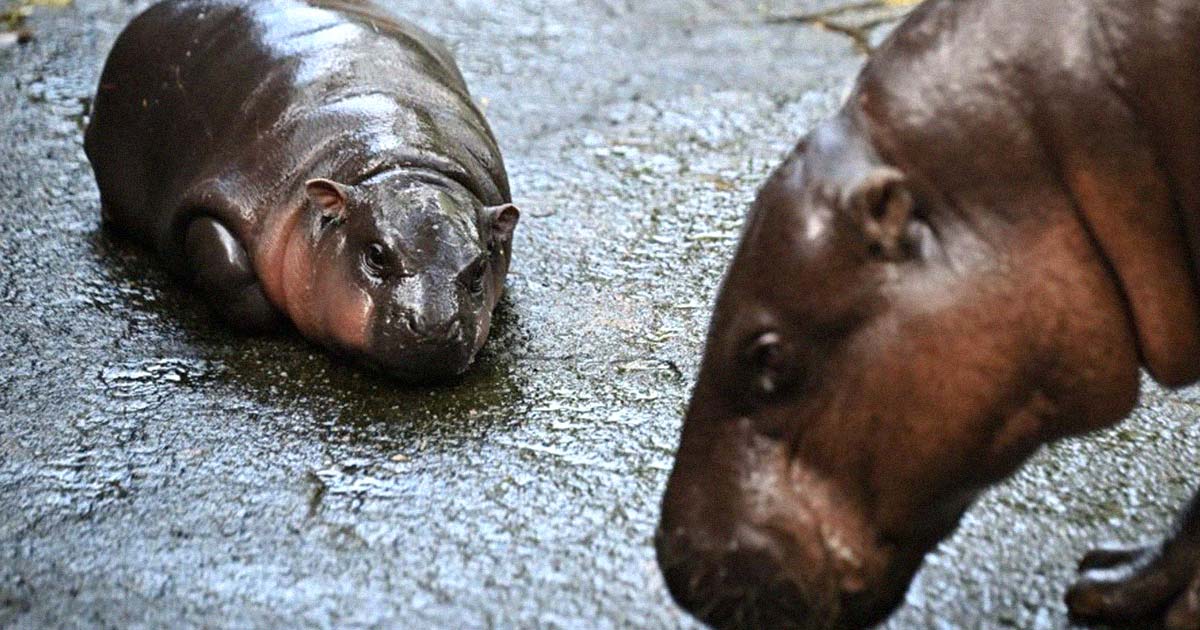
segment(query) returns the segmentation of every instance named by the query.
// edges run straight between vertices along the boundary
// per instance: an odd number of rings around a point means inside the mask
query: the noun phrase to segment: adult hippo
[[[489,126],[473,102],[450,53],[429,34],[367,2],[346,0],[167,0],[137,17],[118,39],[104,69],[84,145],[95,172],[106,222],[156,250],[174,272],[200,289],[215,312],[237,328],[268,330],[287,318],[309,339],[405,379],[439,378],[464,372],[488,336],[492,311],[502,293],[518,211],[512,206],[504,165]]]
[[[979,491],[1011,474],[1031,452],[1050,441],[1112,425],[1128,414],[1137,401],[1140,364],[1163,386],[1182,386],[1200,378],[1200,39],[1200,4],[1192,0],[931,0],[915,10],[868,62],[842,111],[812,131],[766,181],[755,202],[717,303],[656,538],[658,558],[674,598],[716,627],[860,628],[882,621],[901,601],[925,554],[950,533]],[[1193,499],[1164,543],[1146,549],[1097,551],[1086,558],[1066,600],[1074,616],[1102,622],[1157,618],[1172,628],[1200,629],[1200,499]]]

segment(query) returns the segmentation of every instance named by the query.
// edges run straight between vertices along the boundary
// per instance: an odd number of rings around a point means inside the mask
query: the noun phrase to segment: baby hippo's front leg
[[[184,249],[191,280],[203,293],[212,310],[233,326],[246,332],[261,331],[277,327],[281,321],[280,315],[264,295],[245,249],[234,235],[220,221],[208,216],[201,216],[190,222],[185,236]]]

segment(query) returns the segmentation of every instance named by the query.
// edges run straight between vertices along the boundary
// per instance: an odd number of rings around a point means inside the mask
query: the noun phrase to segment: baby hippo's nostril
[[[404,312],[403,321],[406,327],[415,335],[424,335],[424,323],[421,317],[414,311],[409,310]]]
[[[402,319],[405,326],[416,337],[423,340],[452,340],[459,341],[464,338],[463,325],[461,317],[455,316],[442,323],[431,323],[430,319],[414,310],[406,310]]]

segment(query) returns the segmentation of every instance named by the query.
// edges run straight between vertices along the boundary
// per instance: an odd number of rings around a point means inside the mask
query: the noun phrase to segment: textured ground
[[[22,46],[0,36],[0,427],[0,626],[379,626],[467,628],[690,628],[668,599],[654,564],[650,538],[715,288],[755,186],[813,121],[831,111],[863,59],[858,50],[887,27],[851,36],[803,23],[767,24],[770,15],[827,8],[835,3],[791,0],[514,0],[394,1],[390,4],[451,43],[505,150],[517,201],[524,209],[509,297],[480,366],[457,387],[406,391],[334,361],[293,335],[239,338],[210,320],[196,298],[171,283],[150,256],[99,231],[97,197],[79,137],[106,48],[142,3],[81,0],[74,7],[37,9],[26,23],[36,39]],[[960,532],[930,559],[892,628],[1050,628],[1066,626],[1061,596],[1076,557],[1096,538],[1138,539],[1158,531],[1197,479],[1200,389],[1168,394],[1150,387],[1133,420],[1112,432],[1052,448],[970,512]],[[837,19],[868,26],[876,15],[853,11]]]

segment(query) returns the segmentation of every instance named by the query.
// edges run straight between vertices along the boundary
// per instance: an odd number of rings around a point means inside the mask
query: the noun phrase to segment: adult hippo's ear
[[[345,186],[329,179],[312,179],[305,182],[306,196],[322,211],[321,226],[324,227],[332,223],[340,222],[345,219],[348,194]]]
[[[914,229],[916,203],[903,173],[891,167],[874,167],[850,192],[845,202],[846,207],[860,224],[871,256],[894,262],[912,258],[919,250],[919,232]]]
[[[489,231],[489,238],[490,242],[506,247],[511,244],[512,236],[520,217],[520,211],[515,205],[508,203],[504,205],[485,207],[483,211],[485,223]]]

